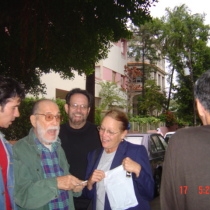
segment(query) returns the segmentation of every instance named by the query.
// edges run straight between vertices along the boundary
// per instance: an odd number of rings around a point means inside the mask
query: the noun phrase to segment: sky
[[[210,14],[209,10],[210,2],[207,0],[169,0],[159,0],[159,2],[154,5],[156,5],[154,8],[154,6],[150,8],[151,14],[151,16],[156,17],[161,17],[165,15],[165,8],[169,7],[169,8],[173,9],[175,6],[179,6],[183,4],[187,5],[190,10],[191,10],[191,14],[199,13],[203,14],[204,13],[206,14],[205,21],[206,19],[205,24],[209,24],[210,26]]]

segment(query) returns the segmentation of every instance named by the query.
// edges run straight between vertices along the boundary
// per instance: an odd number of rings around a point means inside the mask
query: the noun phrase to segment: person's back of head
[[[204,72],[196,82],[195,85],[195,98],[199,100],[199,101],[206,110],[210,113],[210,70]]]
[[[0,76],[0,106],[4,107],[5,105],[11,97],[12,98],[19,97],[20,99],[24,99],[25,95],[24,89],[22,85],[15,80],[11,78],[7,77]]]
[[[210,70],[209,70],[205,72],[204,72],[196,82],[195,85],[195,96],[197,107],[198,112],[199,116],[202,121],[203,125],[209,125],[210,123]]]

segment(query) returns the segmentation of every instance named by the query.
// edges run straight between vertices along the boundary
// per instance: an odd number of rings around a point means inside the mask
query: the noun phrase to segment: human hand
[[[74,187],[73,192],[79,192],[83,190],[83,189],[87,184],[88,180],[84,181],[83,181],[78,184]]]
[[[100,170],[96,170],[98,169],[94,170],[93,174],[91,175],[88,181],[87,187],[90,191],[92,189],[93,185],[95,182],[99,182],[103,179],[105,178],[105,174],[104,171]]]
[[[61,176],[57,177],[57,185],[58,189],[67,190],[73,190],[75,192],[80,192],[84,187],[85,185],[86,187],[87,183],[82,183],[81,185],[82,180],[80,180],[77,178],[71,175],[64,175],[66,176]]]
[[[132,158],[127,157],[123,159],[122,164],[124,168],[124,170],[129,171],[127,172],[132,172],[136,174],[136,177],[140,177],[139,176],[141,169],[141,165],[131,159]]]

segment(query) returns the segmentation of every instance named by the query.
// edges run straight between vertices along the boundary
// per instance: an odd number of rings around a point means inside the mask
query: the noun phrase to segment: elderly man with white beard
[[[30,131],[29,135],[18,141],[14,146],[14,156],[15,192],[15,201],[19,207],[19,209],[54,210],[74,210],[73,196],[78,196],[86,184],[81,180],[69,174],[69,167],[63,149],[61,148],[60,141],[58,137],[61,116],[57,104],[50,100],[46,99],[43,99],[36,102],[33,108],[30,120],[33,127]]]

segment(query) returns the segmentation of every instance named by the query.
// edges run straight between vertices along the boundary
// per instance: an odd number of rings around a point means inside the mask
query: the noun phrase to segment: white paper
[[[105,172],[106,176],[104,179],[104,182],[105,190],[107,194],[110,204],[112,210],[122,210],[130,208],[135,206],[138,205],[138,201],[137,201],[133,185],[133,181],[132,177],[126,177],[126,171],[124,170],[122,165],[120,166],[119,166],[114,169]]]

